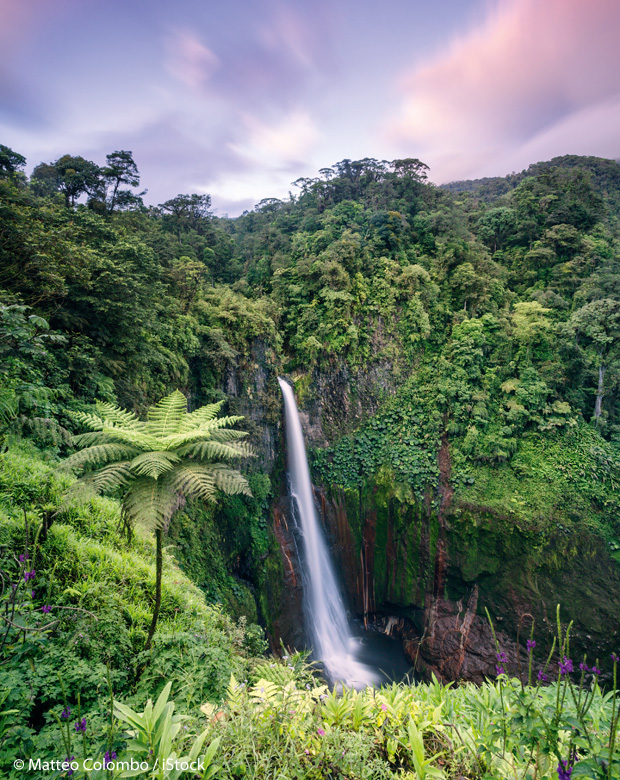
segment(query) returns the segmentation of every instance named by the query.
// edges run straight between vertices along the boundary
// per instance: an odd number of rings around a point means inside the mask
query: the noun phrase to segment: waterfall
[[[287,382],[278,378],[284,398],[289,481],[292,503],[303,553],[302,566],[304,581],[304,605],[315,658],[323,663],[327,673],[333,682],[341,682],[352,687],[362,687],[378,682],[378,677],[370,667],[356,659],[359,643],[352,635],[339,586],[319,521],[314,499],[302,430],[293,390]]]

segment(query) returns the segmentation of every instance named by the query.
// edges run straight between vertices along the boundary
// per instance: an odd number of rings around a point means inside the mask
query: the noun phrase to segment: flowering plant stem
[[[613,656],[613,688],[612,711],[612,716],[610,726],[609,759],[608,763],[607,778],[612,779],[612,763],[617,735],[618,728],[618,724],[620,717],[620,703],[617,696],[617,658],[615,654]]]
[[[507,718],[503,692],[503,679],[501,675],[499,675],[499,685],[500,699],[502,707],[502,732],[503,736],[502,753],[502,759],[505,756],[507,740]],[[485,606],[485,610],[495,644],[497,655],[499,659],[501,653],[498,641],[490,615],[487,608]]]

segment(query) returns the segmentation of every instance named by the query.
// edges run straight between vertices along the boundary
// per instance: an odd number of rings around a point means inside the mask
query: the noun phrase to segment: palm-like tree
[[[243,493],[251,496],[247,481],[238,471],[227,465],[229,461],[252,454],[246,443],[239,441],[248,433],[228,428],[244,418],[239,416],[217,417],[223,402],[207,405],[188,414],[186,398],[180,391],[176,391],[148,409],[147,420],[142,422],[135,414],[108,403],[97,403],[97,414],[79,413],[76,418],[91,430],[74,437],[73,442],[81,450],[65,460],[62,467],[86,471],[71,488],[69,498],[76,499],[80,494],[107,493],[119,489],[123,491],[122,512],[130,526],[141,526],[156,533],[156,586],[155,603],[146,648],[150,647],[157,623],[161,602],[162,556],[162,538],[173,514],[181,505],[183,498],[196,497],[211,501],[219,490],[229,494]]]

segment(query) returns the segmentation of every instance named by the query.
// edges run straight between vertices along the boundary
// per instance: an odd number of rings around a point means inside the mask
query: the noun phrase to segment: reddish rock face
[[[290,501],[286,498],[281,498],[273,509],[273,528],[279,547],[282,560],[283,580],[283,586],[280,590],[280,603],[271,605],[274,615],[270,640],[272,652],[279,653],[281,649],[280,645],[281,641],[287,646],[298,648],[302,648],[305,641],[302,616],[303,612],[302,605],[303,590],[296,545],[289,523],[289,509]]]
[[[439,680],[445,681],[463,679],[481,683],[485,677],[495,677],[497,660],[495,644],[488,622],[476,614],[479,592],[475,584],[465,607],[462,601],[456,602],[443,599],[433,602],[426,615],[431,628],[429,635],[420,639],[409,648],[408,657],[415,648],[419,661],[419,671],[427,680],[433,672]],[[497,638],[509,661],[503,665],[508,672],[517,674],[518,664],[515,644],[500,631]]]

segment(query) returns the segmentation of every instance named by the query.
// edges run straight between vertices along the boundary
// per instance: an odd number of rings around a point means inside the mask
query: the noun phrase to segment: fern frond
[[[10,390],[6,390],[2,389],[0,392],[0,423],[7,424],[16,417],[19,411],[19,402],[15,394]]]
[[[177,433],[173,435],[162,438],[166,450],[177,449],[185,444],[201,439],[206,439],[211,438],[210,434],[215,431],[232,425],[244,419],[243,415],[213,419],[209,421],[205,421],[200,427],[192,431],[185,433]]]
[[[142,451],[159,451],[163,449],[161,445],[161,440],[151,434],[137,430],[126,430],[118,427],[108,426],[106,423],[102,432],[108,435],[115,440],[135,447]]]
[[[217,442],[228,442],[237,440],[249,436],[248,432],[235,430],[216,430],[209,433],[209,440]]]
[[[184,395],[180,391],[176,390],[175,392],[159,401],[156,405],[149,408],[147,416],[149,420],[145,427],[149,433],[159,438],[163,438],[178,432],[182,421],[187,416],[187,401]]]
[[[179,431],[181,433],[185,433],[190,431],[208,421],[216,417],[224,403],[224,400],[216,403],[204,406],[189,414],[185,415],[180,426]]]
[[[230,427],[239,422],[245,420],[244,416],[237,415],[235,416],[230,416],[217,418],[209,421],[201,427],[201,431],[209,430],[213,430],[226,427]]]
[[[199,441],[185,446],[177,450],[177,454],[182,457],[189,457],[198,459],[204,461],[212,461],[218,459],[229,460],[237,458],[250,457],[254,454],[249,444],[243,443],[235,443],[231,444],[208,441]]]
[[[137,475],[150,477],[156,480],[162,474],[170,470],[172,466],[180,461],[179,457],[176,453],[156,451],[143,453],[136,457],[131,463],[131,470]]]
[[[238,471],[222,466],[217,465],[213,467],[213,471],[217,488],[228,495],[243,494],[251,497],[252,495],[248,482]]]
[[[178,505],[178,495],[160,482],[146,477],[142,477],[135,480],[125,495],[123,505],[127,518],[132,525],[138,525],[150,531],[166,527]]]
[[[118,487],[126,486],[131,481],[132,475],[129,461],[111,464],[100,469],[92,476],[91,480],[94,488],[97,493],[102,494],[108,493]]]
[[[69,415],[77,422],[78,422],[94,431],[102,430],[104,423],[102,418],[97,415],[91,413],[68,411]]]
[[[118,444],[118,437],[113,434],[100,430],[98,431],[91,431],[84,433],[75,435],[71,437],[72,443],[77,447],[82,448],[109,443],[114,443]]]
[[[212,499],[216,492],[216,482],[213,467],[208,464],[200,464],[186,463],[178,465],[164,477],[164,483],[170,485],[171,490],[182,493],[186,497],[194,496],[208,500]]]
[[[62,470],[69,469],[76,470],[87,466],[94,467],[114,461],[133,459],[140,451],[133,447],[120,443],[104,443],[104,444],[92,446],[71,455],[61,465]]]
[[[107,423],[115,426],[119,426],[131,430],[136,430],[145,425],[143,424],[135,413],[123,409],[111,403],[97,401],[96,407],[100,417]]]

